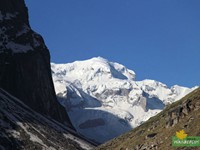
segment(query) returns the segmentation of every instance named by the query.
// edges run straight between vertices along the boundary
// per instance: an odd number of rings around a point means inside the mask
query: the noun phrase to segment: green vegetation
[[[177,148],[172,147],[172,136],[175,136],[177,131],[183,130],[190,136],[200,136],[200,88],[197,89],[180,100],[172,104],[165,108],[162,112],[155,116],[151,118],[146,122],[138,127],[129,132],[122,135],[98,147],[97,150],[135,150],[146,149],[171,150],[175,149],[196,150],[200,149],[200,147],[186,148],[181,147]]]

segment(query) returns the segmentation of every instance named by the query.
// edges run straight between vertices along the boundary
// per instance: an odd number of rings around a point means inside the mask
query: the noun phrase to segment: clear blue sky
[[[191,87],[195,85],[199,85],[200,73],[200,0],[56,0],[41,1],[29,0],[25,0],[29,10],[30,22],[33,29],[44,37],[46,43],[51,53],[51,61],[58,63],[66,63],[74,61],[88,59],[97,56],[101,56],[111,61],[115,61],[120,63],[135,71],[137,76],[137,80],[147,79],[154,79],[162,82],[170,86],[176,84]]]

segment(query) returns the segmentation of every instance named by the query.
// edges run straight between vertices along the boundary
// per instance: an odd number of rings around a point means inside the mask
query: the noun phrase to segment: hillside
[[[96,148],[96,150],[108,150],[106,149],[113,150],[135,150],[150,149],[169,150],[174,149],[172,146],[172,136],[175,136],[176,132],[182,129],[190,136],[200,136],[200,129],[199,131],[200,123],[200,87],[194,91],[183,98],[181,100],[174,103],[169,106],[163,111],[157,115],[151,118],[146,122],[138,127],[129,132],[118,137]],[[193,148],[183,148],[180,147],[176,149],[195,150],[200,149],[199,147]]]
[[[67,150],[65,149],[74,150],[78,150],[91,149],[95,146],[89,142],[87,142],[85,138],[78,134],[73,130],[65,125],[64,125],[49,117],[41,115],[30,108],[22,102],[5,91],[0,88],[0,150],[23,150],[21,149],[28,150],[40,150],[44,149],[57,150]]]

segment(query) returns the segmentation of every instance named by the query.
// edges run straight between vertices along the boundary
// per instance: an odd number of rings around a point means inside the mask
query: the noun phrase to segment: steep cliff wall
[[[38,112],[49,116],[59,121],[67,124],[71,127],[71,124],[64,108],[57,101],[52,80],[51,76],[50,63],[50,55],[48,50],[41,36],[33,31],[29,25],[28,16],[28,10],[25,5],[24,0],[8,0],[4,1],[0,1],[0,87],[6,90],[21,100],[30,107]]]

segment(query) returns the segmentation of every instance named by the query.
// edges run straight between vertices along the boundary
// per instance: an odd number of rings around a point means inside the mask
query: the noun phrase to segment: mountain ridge
[[[72,63],[64,64],[59,64],[51,63],[52,73],[55,88],[57,96],[61,104],[65,107],[76,130],[85,136],[98,142],[102,143],[134,128],[141,124],[162,110],[169,104],[181,98],[198,87],[195,87],[190,89],[185,87],[177,86],[173,86],[169,88],[163,83],[153,80],[149,80],[137,81],[135,72],[118,63],[111,62],[101,57],[96,57],[88,60],[80,61],[76,61]],[[87,122],[89,126],[86,126]]]

